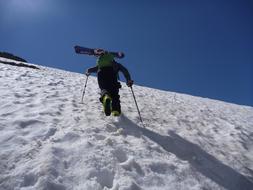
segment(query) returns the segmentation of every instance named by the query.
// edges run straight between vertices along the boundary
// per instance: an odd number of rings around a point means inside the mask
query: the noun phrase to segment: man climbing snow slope
[[[100,100],[103,105],[103,109],[106,116],[110,116],[111,114],[114,116],[119,116],[121,113],[121,108],[120,101],[119,90],[121,87],[121,85],[119,81],[118,83],[119,73],[117,72],[121,71],[125,77],[126,81],[128,87],[132,87],[133,83],[133,80],[131,80],[131,77],[128,71],[122,64],[118,63],[114,60],[114,56],[108,52],[101,49],[96,49],[95,53],[98,57],[97,61],[97,65],[94,67],[87,69],[86,74],[88,76],[92,73],[97,73],[97,78],[99,87],[101,90],[101,95]]]

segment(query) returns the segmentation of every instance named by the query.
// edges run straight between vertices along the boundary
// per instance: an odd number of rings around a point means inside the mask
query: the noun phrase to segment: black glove
[[[133,80],[128,80],[127,82],[127,86],[129,87],[133,87],[132,86],[134,82]]]
[[[90,74],[87,70],[85,73],[86,76],[89,76]]]

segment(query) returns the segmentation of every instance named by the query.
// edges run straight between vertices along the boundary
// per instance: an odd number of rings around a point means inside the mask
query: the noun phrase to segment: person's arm
[[[130,88],[133,84],[133,80],[131,78],[130,74],[126,68],[122,65],[119,63],[118,64],[119,68],[119,72],[120,70],[123,74],[127,82],[127,84]]]
[[[126,81],[131,80],[131,77],[128,71],[122,64],[118,63],[119,68],[119,72],[120,70],[123,74],[126,80]]]
[[[96,67],[92,67],[88,69],[87,69],[85,74],[88,75],[91,73],[94,73],[98,71],[98,66],[94,66]]]

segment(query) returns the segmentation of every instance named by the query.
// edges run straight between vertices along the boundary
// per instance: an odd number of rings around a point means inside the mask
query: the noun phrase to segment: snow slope
[[[84,105],[80,103],[85,76],[80,74],[39,66],[41,70],[0,64],[0,190],[109,190],[215,190],[223,189],[234,190],[248,190],[253,189],[253,108],[197,97],[169,92],[138,86],[134,86],[134,90],[146,128],[140,123],[131,92],[125,84],[120,92],[122,104],[123,115],[119,118],[105,117],[101,111],[101,105],[99,101],[98,89],[95,77],[90,77],[87,86]]]

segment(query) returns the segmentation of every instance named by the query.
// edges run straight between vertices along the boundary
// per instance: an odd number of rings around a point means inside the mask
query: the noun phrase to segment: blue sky
[[[253,1],[249,0],[132,0],[125,1],[121,0],[74,0],[0,0],[0,51],[6,51],[22,57],[33,63],[81,73],[95,64],[95,58],[87,56],[76,55],[73,50],[74,45],[80,45],[90,47],[100,47],[105,49],[125,52],[126,56],[121,62],[128,68],[136,84],[160,89],[216,99],[234,103],[253,106]]]

